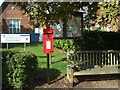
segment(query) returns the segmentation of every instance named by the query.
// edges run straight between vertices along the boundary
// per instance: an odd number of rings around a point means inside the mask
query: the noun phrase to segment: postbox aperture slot
[[[46,34],[54,34],[52,33],[43,33]]]

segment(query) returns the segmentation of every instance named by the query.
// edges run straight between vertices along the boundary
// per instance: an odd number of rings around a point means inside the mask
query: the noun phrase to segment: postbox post
[[[55,52],[54,51],[54,46],[53,33],[53,29],[44,29],[43,32],[43,41],[44,49],[44,53],[47,54],[47,80],[48,84],[50,80],[50,71],[51,57],[51,53]]]
[[[49,85],[50,79],[50,54],[47,54],[47,81]]]

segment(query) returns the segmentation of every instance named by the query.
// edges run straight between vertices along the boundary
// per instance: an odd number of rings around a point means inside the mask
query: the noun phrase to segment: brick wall
[[[4,10],[1,15],[2,19],[1,24],[2,22],[2,33],[9,33],[8,20],[11,19],[20,19],[20,32],[23,33],[33,33],[34,27],[34,26],[29,24],[30,20],[30,17],[27,17],[25,13],[21,10],[20,9],[20,8],[14,5],[8,4],[8,5]]]

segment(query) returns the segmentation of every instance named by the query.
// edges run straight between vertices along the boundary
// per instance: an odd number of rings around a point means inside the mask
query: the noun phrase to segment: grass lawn
[[[50,66],[51,70],[51,77],[52,77],[54,78],[59,76],[60,75],[65,75],[67,70],[66,71],[67,67],[67,63],[66,58],[67,58],[67,54],[60,52],[59,51],[55,49],[53,54],[51,55],[52,57],[52,62]],[[47,72],[47,55],[43,53],[43,44],[37,44],[33,43],[35,44],[27,44],[26,49],[25,47],[26,51],[29,51],[35,53],[38,58],[38,67],[37,74],[41,74],[40,75],[45,77]],[[24,51],[23,44],[9,44],[9,49],[12,50],[20,51]]]

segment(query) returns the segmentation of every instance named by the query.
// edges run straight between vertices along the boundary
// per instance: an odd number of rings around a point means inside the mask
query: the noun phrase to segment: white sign
[[[43,29],[41,28],[35,28],[35,33],[39,33],[40,34],[39,37],[39,41],[42,42],[43,40]]]
[[[46,41],[46,49],[51,49],[51,41]]]
[[[30,34],[1,34],[1,43],[30,43]]]
[[[40,33],[40,29],[39,28],[35,28],[35,33]]]

